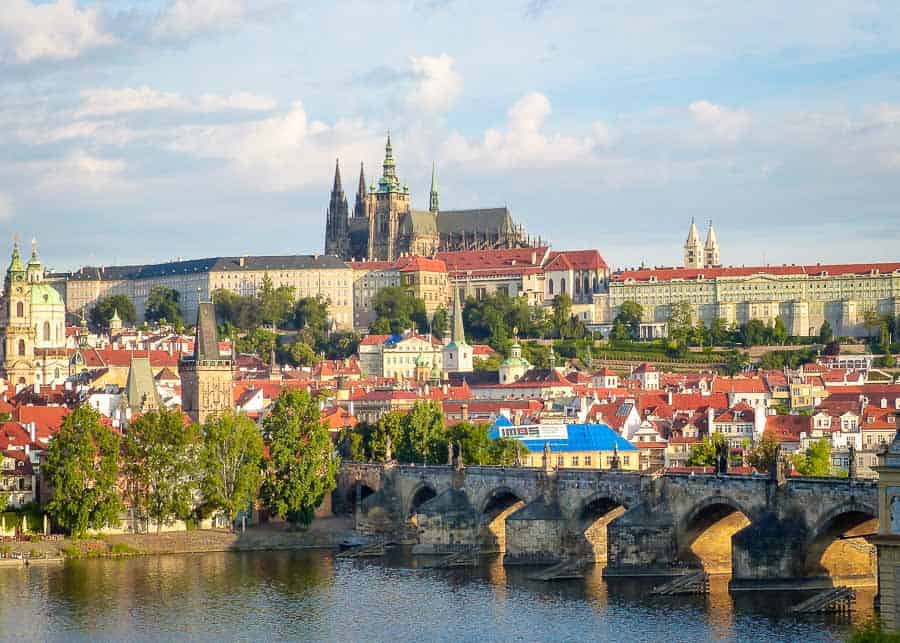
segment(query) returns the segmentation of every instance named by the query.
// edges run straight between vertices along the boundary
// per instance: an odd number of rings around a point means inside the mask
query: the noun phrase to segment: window
[[[574,467],[578,467],[579,465],[579,456],[572,456],[571,460],[572,462],[572,466]]]
[[[16,303],[16,316],[19,317],[23,317],[24,315],[24,305],[21,301]]]
[[[549,279],[548,282],[548,291],[550,295],[554,295],[554,284],[553,279]],[[21,303],[18,305],[21,306]]]
[[[24,339],[20,339],[18,342],[18,355],[23,357],[26,353],[26,347]]]
[[[590,455],[586,455],[584,459],[584,465],[589,468],[592,464],[592,458]]]
[[[565,467],[564,466],[564,457],[562,456],[558,456],[557,459],[557,466],[561,468]]]
[[[48,342],[51,340],[51,328],[49,322],[45,321],[43,325],[43,341]]]
[[[629,465],[629,462],[630,456],[626,455],[622,457],[623,465]]]
[[[563,277],[560,281],[560,293],[565,293],[566,291],[566,282],[564,278]]]

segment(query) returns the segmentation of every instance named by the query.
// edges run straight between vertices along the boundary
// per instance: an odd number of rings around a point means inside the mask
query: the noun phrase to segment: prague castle
[[[507,207],[469,210],[440,210],[436,172],[433,166],[428,210],[411,209],[409,187],[398,180],[391,142],[388,134],[381,178],[367,189],[362,165],[352,217],[343,188],[339,167],[336,163],[333,187],[327,212],[324,253],[347,260],[371,260],[392,261],[404,255],[433,256],[437,251],[476,250],[525,247],[532,245],[521,225],[515,224]]]

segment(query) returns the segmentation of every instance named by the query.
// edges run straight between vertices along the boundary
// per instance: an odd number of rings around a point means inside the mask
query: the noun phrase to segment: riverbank
[[[354,534],[352,517],[341,517],[316,518],[307,530],[299,530],[285,523],[271,523],[250,527],[244,532],[232,532],[228,530],[196,530],[142,534],[121,534],[105,536],[101,538],[65,539],[56,541],[18,542],[4,543],[3,548],[7,555],[20,554],[28,556],[33,562],[65,558],[110,558],[143,555],[182,554],[235,551],[264,551],[337,547],[341,540]],[[5,558],[13,564],[13,559]]]

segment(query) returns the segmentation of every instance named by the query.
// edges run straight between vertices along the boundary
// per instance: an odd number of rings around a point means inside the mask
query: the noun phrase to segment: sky
[[[900,254],[900,3],[863,0],[720,2],[709,0],[491,0],[320,1],[260,0],[4,0],[0,18],[0,240],[36,238],[44,264],[57,269],[227,255],[321,253],[335,158],[339,159],[351,209],[362,161],[369,184],[379,176],[386,131],[391,132],[399,177],[410,186],[413,207],[426,208],[432,161],[437,167],[442,208],[508,207],[526,229],[560,249],[597,248],[613,268],[679,264],[690,220],[714,222],[725,265],[898,260]]]

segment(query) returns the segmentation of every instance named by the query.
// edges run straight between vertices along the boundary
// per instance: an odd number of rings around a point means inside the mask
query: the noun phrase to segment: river
[[[714,577],[708,596],[649,597],[652,580],[603,580],[599,569],[590,570],[585,579],[547,583],[527,580],[528,569],[506,568],[495,561],[471,570],[429,570],[403,550],[391,550],[385,560],[336,560],[331,552],[318,550],[282,552],[220,553],[74,561],[64,565],[22,568],[0,568],[0,639],[21,641],[38,640],[232,640],[401,641],[469,640],[572,641],[825,641],[844,640],[851,628],[844,618],[820,615],[796,617],[785,609],[807,595],[748,593],[728,595],[726,578]],[[859,590],[855,622],[872,615],[873,590]]]

